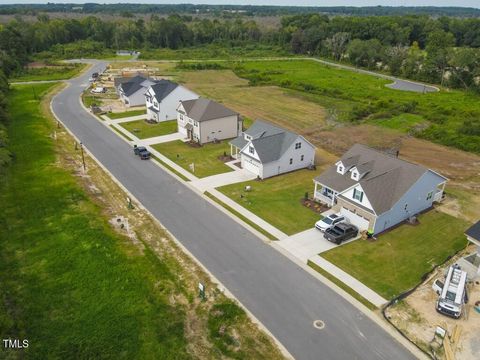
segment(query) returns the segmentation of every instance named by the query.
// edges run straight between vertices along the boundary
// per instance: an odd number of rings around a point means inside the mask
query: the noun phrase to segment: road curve
[[[86,112],[79,102],[79,96],[88,84],[88,73],[69,81],[70,85],[52,99],[52,109],[56,115],[117,180],[121,182],[205,267],[277,338],[296,359],[314,360],[321,359],[331,360],[360,359],[368,360],[383,359],[414,359],[413,355],[376,323],[338,294],[240,225],[152,162],[138,160],[129,145],[90,114]],[[326,326],[321,330],[313,328],[313,320],[322,319]],[[106,63],[96,62],[89,72],[99,71],[105,67]]]

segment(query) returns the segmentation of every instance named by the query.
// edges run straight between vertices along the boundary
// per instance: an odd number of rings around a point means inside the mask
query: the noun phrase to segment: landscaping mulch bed
[[[228,155],[222,155],[217,158],[221,161],[225,163],[228,162],[232,161],[235,159],[232,156]]]
[[[317,213],[321,213],[328,210],[329,209],[328,206],[321,204],[311,199],[302,199],[301,201],[302,205]]]

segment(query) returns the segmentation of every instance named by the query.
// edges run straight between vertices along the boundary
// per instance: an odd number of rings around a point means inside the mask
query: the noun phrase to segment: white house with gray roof
[[[447,179],[434,171],[362,145],[356,144],[350,149],[333,165],[314,179],[315,187],[314,195],[315,199],[328,205],[344,215],[349,221],[363,230],[368,230],[375,234],[382,232],[395,225],[431,207],[434,203],[442,200],[445,186]]]
[[[121,101],[128,107],[141,106],[145,105],[145,99],[144,95],[148,87],[156,83],[156,80],[149,78],[147,78],[141,75],[139,75],[129,78],[120,78],[115,82],[119,84],[116,88],[119,95]]]
[[[315,157],[315,147],[303,137],[299,135],[261,120],[258,120],[240,136],[230,142],[232,157],[240,159],[242,168],[247,169],[262,179],[304,168],[313,166]]]
[[[168,80],[162,79],[153,84],[146,89],[144,97],[144,101],[147,109],[147,120],[159,122],[171,120],[175,120],[177,117],[177,108],[179,105],[180,101],[195,99],[199,97],[196,93],[178,84]]]
[[[242,121],[238,113],[212,100],[201,98],[191,100],[181,101],[177,109],[177,115],[178,131],[188,139],[202,144],[218,140],[229,139],[236,137],[242,132]]]

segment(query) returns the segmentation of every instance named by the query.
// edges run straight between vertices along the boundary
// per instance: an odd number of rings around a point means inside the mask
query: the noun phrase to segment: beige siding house
[[[214,101],[203,98],[199,98],[191,100],[181,101],[177,109],[177,115],[178,131],[191,141],[194,141],[203,144],[219,140],[235,138],[242,132],[242,123],[239,114]]]

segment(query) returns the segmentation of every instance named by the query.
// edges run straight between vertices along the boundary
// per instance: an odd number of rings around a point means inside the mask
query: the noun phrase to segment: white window
[[[249,152],[250,154],[254,154],[255,152],[254,147],[253,146],[249,146]]]
[[[196,121],[194,121],[194,126],[197,127],[198,127],[198,122]]]
[[[293,163],[293,158],[290,158],[289,163],[291,166]]]
[[[344,169],[343,166],[339,165],[337,170],[338,170],[339,173],[343,174]]]
[[[154,102],[154,106],[157,107],[158,107],[158,104],[155,100]]]
[[[180,114],[180,119],[183,120],[184,120],[183,115]]]
[[[358,173],[356,172],[352,172],[352,179],[357,180],[358,180]]]
[[[300,161],[304,161],[304,155],[301,155]]]
[[[428,193],[426,199],[427,201],[431,199],[432,199],[433,195],[433,191],[432,191]]]
[[[353,196],[354,199],[360,202],[362,202],[363,198],[363,192],[356,189],[354,189]]]
[[[300,143],[302,142],[299,142],[295,144],[295,149],[300,149],[302,144]]]

